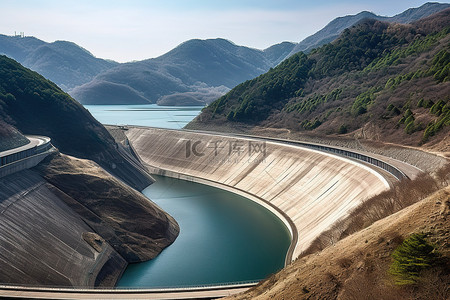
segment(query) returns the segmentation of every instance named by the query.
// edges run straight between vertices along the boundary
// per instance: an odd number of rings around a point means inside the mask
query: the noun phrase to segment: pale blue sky
[[[322,28],[333,19],[340,16],[357,13],[364,10],[371,11],[377,14],[391,16],[401,12],[411,7],[417,7],[427,2],[422,0],[372,0],[350,1],[315,0],[311,1],[295,0],[149,0],[37,0],[0,0],[0,34],[13,35],[15,31],[24,33],[28,36],[34,36],[48,42],[59,40],[67,40],[72,41],[87,49],[98,57],[111,59],[122,62],[156,57],[165,53],[188,39],[197,38],[203,39],[220,37],[228,39],[239,45],[262,49],[283,41],[298,42]]]

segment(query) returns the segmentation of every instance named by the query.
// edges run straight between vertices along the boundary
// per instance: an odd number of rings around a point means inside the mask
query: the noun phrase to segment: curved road
[[[51,140],[50,138],[42,136],[26,136],[30,142],[23,146],[15,148],[0,152],[0,178],[22,170],[31,168],[35,166],[45,158],[49,154],[55,150],[50,142]]]
[[[42,136],[31,136],[27,135],[26,137],[30,142],[27,144],[23,146],[7,150],[0,152],[0,158],[4,157],[17,153],[32,149],[32,148],[37,147],[50,142],[50,138]]]

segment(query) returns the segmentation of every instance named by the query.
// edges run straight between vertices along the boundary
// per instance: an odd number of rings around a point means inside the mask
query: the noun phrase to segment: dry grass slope
[[[449,267],[450,215],[450,187],[446,186],[435,192],[430,196],[393,214],[378,221],[368,227],[357,232],[327,247],[321,251],[300,258],[284,269],[261,283],[256,287],[246,293],[229,299],[384,299],[448,299],[450,295],[449,285],[450,281]],[[392,252],[407,237],[413,233],[427,233],[429,241],[435,244],[442,256],[439,264],[421,274],[421,279],[418,284],[400,287],[395,285],[392,276],[388,274],[389,267],[392,262]],[[448,185],[448,168],[441,171],[440,178],[447,180],[442,185]],[[419,189],[423,186],[418,184]]]

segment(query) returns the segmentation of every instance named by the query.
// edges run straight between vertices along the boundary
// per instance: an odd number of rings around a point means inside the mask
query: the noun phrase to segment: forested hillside
[[[241,84],[203,110],[202,114],[187,127],[194,128],[218,128],[224,125],[231,126],[256,126],[284,128],[294,131],[311,132],[327,135],[353,133],[363,134],[365,138],[377,139],[382,136],[385,141],[393,141],[416,145],[430,141],[436,136],[448,134],[448,125],[450,125],[450,84],[449,80],[450,64],[450,9],[409,25],[391,24],[373,20],[367,20],[360,24],[344,31],[337,40],[313,51],[309,54],[298,53],[265,74]]]
[[[109,171],[134,187],[142,189],[152,182],[145,173],[143,173],[128,162],[116,148],[115,142],[107,130],[80,104],[63,91],[55,84],[37,73],[25,68],[15,61],[5,56],[0,56],[0,120],[12,125],[25,134],[45,135],[51,138],[54,145],[66,154],[93,160]]]

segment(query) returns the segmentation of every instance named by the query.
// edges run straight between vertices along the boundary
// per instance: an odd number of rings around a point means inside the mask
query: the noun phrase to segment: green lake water
[[[145,195],[174,217],[180,225],[180,234],[173,244],[167,248],[153,260],[147,262],[129,265],[118,284],[118,288],[182,287],[186,286],[258,280],[262,279],[282,268],[290,242],[290,235],[284,224],[273,214],[259,205],[241,196],[215,188],[204,185],[181,180],[156,176],[157,182],[143,191]]]

